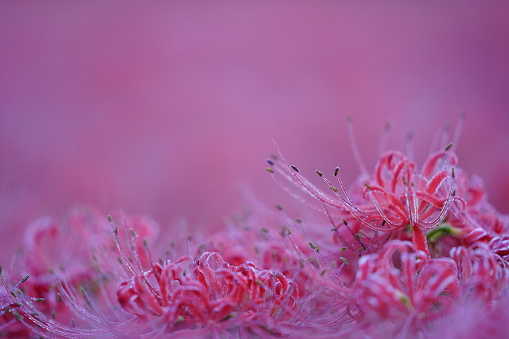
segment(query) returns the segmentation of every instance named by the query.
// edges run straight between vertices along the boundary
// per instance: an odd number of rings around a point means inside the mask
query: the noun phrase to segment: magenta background
[[[370,167],[375,163],[380,135],[386,120],[395,119],[389,145],[401,148],[407,131],[414,131],[418,161],[423,161],[434,133],[447,124],[455,124],[462,109],[468,116],[458,150],[462,167],[485,178],[490,198],[501,211],[508,213],[509,174],[509,2],[442,1],[438,3],[408,2],[348,4],[339,2],[237,3],[136,4],[104,2],[53,2],[21,4],[4,0],[0,5],[0,260],[4,263],[21,243],[22,230],[29,221],[41,215],[60,215],[74,203],[90,203],[107,212],[115,208],[152,215],[165,228],[182,218],[202,227],[219,225],[221,218],[243,205],[237,187],[244,187],[269,204],[292,204],[264,171],[264,158],[275,149],[270,138],[274,137],[289,159],[305,173],[341,166],[347,183],[357,174],[346,136],[346,115],[353,115],[361,150]]]

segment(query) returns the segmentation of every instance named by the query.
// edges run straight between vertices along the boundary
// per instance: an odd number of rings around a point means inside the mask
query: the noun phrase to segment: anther
[[[387,132],[389,132],[392,127],[392,125],[391,121],[387,121],[384,127],[384,131]]]
[[[23,283],[27,281],[29,279],[30,275],[28,273],[21,281],[21,283]]]
[[[23,317],[15,310],[14,310],[11,312],[16,319],[19,320],[23,319]]]

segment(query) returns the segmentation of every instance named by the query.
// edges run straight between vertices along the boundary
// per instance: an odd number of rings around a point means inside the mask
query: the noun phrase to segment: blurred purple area
[[[22,241],[22,232],[27,223],[42,215],[59,215],[75,203],[89,203],[107,212],[119,208],[152,216],[166,228],[181,217],[191,224],[213,227],[232,211],[243,206],[240,186],[269,204],[293,202],[266,174],[264,159],[276,149],[271,141],[274,137],[289,160],[299,166],[304,174],[320,169],[326,171],[341,166],[346,183],[351,182],[358,171],[348,144],[346,117],[352,115],[360,150],[370,168],[377,160],[379,141],[386,121],[394,119],[389,146],[404,150],[406,134],[413,131],[417,163],[425,159],[432,137],[446,125],[456,125],[461,110],[467,115],[458,150],[461,165],[468,173],[484,176],[491,202],[504,213],[509,212],[509,154],[509,3],[505,1],[371,4],[328,2],[249,3],[161,3],[65,2],[25,3],[4,1],[0,6],[0,261],[5,263]]]

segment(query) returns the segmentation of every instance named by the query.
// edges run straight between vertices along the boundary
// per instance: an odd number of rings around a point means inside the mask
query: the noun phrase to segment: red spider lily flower
[[[18,338],[32,337],[36,334],[41,337],[49,337],[84,338],[91,337],[92,333],[99,334],[99,332],[82,329],[78,329],[68,326],[59,323],[40,312],[39,307],[35,307],[35,303],[43,304],[47,301],[43,298],[30,297],[24,294],[22,285],[29,281],[30,275],[26,276],[10,288],[4,276],[0,277],[1,283],[0,292],[2,289],[5,294],[1,294],[0,301],[0,335],[14,338]]]
[[[300,170],[287,162],[282,155],[283,167],[274,159],[268,161],[272,165],[269,172],[277,172],[301,190],[321,203],[325,212],[329,215],[335,212],[344,219],[353,217],[361,225],[373,230],[381,232],[390,232],[407,227],[411,228],[413,234],[412,239],[416,250],[421,250],[429,256],[429,252],[425,232],[439,226],[450,213],[458,214],[464,209],[466,204],[462,197],[456,196],[455,169],[457,158],[448,146],[444,151],[434,153],[427,160],[420,171],[416,171],[416,164],[401,153],[393,151],[383,154],[375,167],[374,173],[371,177],[362,179],[363,187],[362,192],[358,187],[353,190],[354,194],[348,193],[339,175],[339,168],[335,169],[334,176],[338,178],[339,188],[332,185],[322,172],[317,171],[318,175],[324,179],[335,196],[330,196],[322,191],[300,174]],[[286,189],[282,183],[278,181]]]
[[[468,246],[479,243],[488,244],[494,253],[502,257],[509,255],[509,243],[507,240],[507,232],[509,229],[509,217],[501,214],[488,202],[482,180],[476,176],[469,178],[462,170],[456,170],[456,182],[459,196],[463,197],[465,203],[465,207],[461,213],[453,214],[449,214],[445,223],[437,229],[428,233],[428,239],[433,238],[437,235],[444,234],[452,235],[455,240],[449,239],[450,244],[446,246],[442,246],[442,255],[448,255],[448,253],[453,247],[464,246]],[[446,245],[443,240],[440,245]]]
[[[454,318],[460,310],[472,316],[475,309],[479,319],[475,320],[478,326],[484,328],[489,324],[497,331],[503,324],[493,323],[492,319],[483,319],[484,311],[496,317],[493,309],[498,309],[502,298],[506,298],[509,278],[509,265],[492,253],[486,244],[480,243],[470,247],[459,247],[451,249],[451,259],[447,257],[427,259],[425,253],[421,251],[414,252],[413,247],[409,242],[395,240],[387,243],[380,253],[365,255],[360,258],[356,279],[352,287],[355,302],[360,312],[355,316],[358,328],[368,335],[381,330],[389,331],[384,335],[407,337],[419,337],[432,338],[440,336],[437,327],[446,330],[444,320]],[[455,329],[447,329],[449,333],[460,333],[462,325]]]
[[[500,257],[493,253],[489,246],[483,243],[476,243],[469,248],[461,247],[451,249],[451,258],[457,262],[459,271],[459,277],[465,298],[470,298],[477,302],[481,302],[481,304],[486,304],[498,298],[507,287],[509,280],[509,267],[508,263],[500,259]]]
[[[206,328],[216,334],[227,335],[235,327],[236,331],[258,333],[262,329],[269,332],[276,331],[275,323],[289,320],[295,312],[298,293],[297,285],[289,280],[283,275],[274,271],[257,269],[254,264],[248,262],[237,266],[228,264],[218,253],[206,252],[196,262],[185,256],[175,262],[167,262],[162,265],[156,263],[151,270],[134,276],[120,283],[117,293],[119,303],[124,310],[135,315],[149,326],[153,326],[152,331],[160,327],[160,334],[190,329]]]
[[[70,210],[63,220],[48,217],[39,219],[30,224],[25,233],[25,247],[14,263],[18,270],[17,274],[11,274],[9,280],[21,279],[19,274],[29,271],[31,278],[19,286],[18,292],[35,299],[45,301],[38,304],[36,309],[30,305],[19,300],[13,302],[22,304],[18,307],[22,316],[30,312],[38,316],[31,315],[28,322],[31,328],[52,329],[49,321],[58,321],[62,324],[70,324],[76,316],[64,303],[55,278],[55,274],[70,285],[77,286],[94,284],[97,277],[93,266],[91,249],[111,241],[108,233],[104,231],[108,225],[93,208],[78,207]],[[85,243],[89,246],[79,246]],[[12,331],[14,327],[7,330]]]
[[[26,322],[31,331],[42,332],[46,336],[50,333],[65,336],[78,333],[72,326],[81,326],[84,333],[88,333],[88,323],[77,318],[74,308],[69,302],[68,298],[63,297],[61,284],[68,288],[97,290],[104,287],[102,281],[106,276],[104,272],[108,267],[105,260],[98,261],[110,255],[115,247],[115,243],[111,236],[108,220],[93,208],[81,206],[70,210],[62,220],[46,217],[35,221],[28,227],[25,236],[25,247],[20,255],[15,259],[14,264],[18,268],[18,274],[10,274],[8,280],[12,281],[20,278],[19,273],[24,272],[30,272],[30,278],[15,286],[18,299],[11,299],[11,304],[18,304],[17,311]],[[144,237],[152,238],[157,231],[157,226],[147,218],[126,216],[123,218]],[[11,335],[16,331],[17,324],[6,327],[5,331]],[[31,300],[42,300],[36,307],[32,305]],[[142,262],[148,262],[146,256],[141,256]],[[30,296],[23,299],[19,296]],[[140,248],[139,242],[135,245]]]
[[[302,232],[292,232],[293,228],[298,230],[303,220],[290,219],[279,205],[276,209],[271,209],[253,202],[256,210],[238,217],[235,221],[230,221],[227,228],[223,231],[207,237],[211,244],[203,244],[198,248],[202,251],[218,251],[226,262],[232,265],[240,265],[246,262],[252,262],[259,268],[278,271],[298,285],[299,296],[304,296],[312,289],[316,287],[312,282],[315,260],[310,260],[313,252],[309,245],[310,240],[304,238]],[[314,236],[321,238],[322,234]]]
[[[446,258],[432,259],[428,260],[424,252],[420,251],[414,252],[411,243],[395,240],[388,243],[380,253],[363,256],[360,260],[355,284],[357,301],[362,315],[362,321],[368,322],[373,321],[377,318],[406,323],[406,330],[416,330],[424,323],[428,322],[450,309],[459,296],[461,291],[457,275],[457,266],[453,260]]]
[[[261,269],[251,262],[233,265],[225,261],[218,252],[205,252],[196,260],[186,255],[177,260],[154,262],[147,268],[141,261],[140,251],[144,251],[147,258],[152,258],[146,241],[141,250],[134,245],[139,236],[133,231],[120,232],[110,219],[113,236],[119,255],[116,265],[99,260],[108,279],[105,283],[98,281],[99,287],[94,290],[89,286],[80,290],[62,280],[59,290],[62,294],[65,302],[79,317],[87,320],[98,333],[106,331],[120,335],[136,335],[198,337],[209,335],[216,337],[230,336],[236,334],[242,336],[279,336],[290,328],[297,313],[297,301],[299,293],[297,284],[277,271]],[[104,313],[105,309],[118,308],[124,310],[111,314]],[[105,258],[111,257],[111,253],[106,253]],[[116,289],[112,290],[112,286],[117,285]]]
[[[30,277],[27,276],[21,281],[9,288],[2,273],[1,266],[0,268],[0,277],[1,281],[0,288],[0,336],[8,335],[11,336],[28,336],[30,333],[29,327],[23,325],[21,321],[23,317],[21,308],[22,304],[18,301],[25,296],[23,294],[18,287]]]

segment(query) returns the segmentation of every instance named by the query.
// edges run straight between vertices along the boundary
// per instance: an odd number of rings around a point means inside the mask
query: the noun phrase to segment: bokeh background
[[[361,153],[370,167],[376,162],[380,137],[387,120],[394,120],[389,145],[403,150],[407,133],[412,131],[417,162],[423,162],[433,136],[447,125],[455,125],[462,110],[467,116],[458,151],[462,168],[484,177],[490,198],[499,210],[509,213],[509,135],[509,1],[372,2],[228,2],[142,3],[120,2],[0,2],[0,262],[6,263],[22,241],[22,231],[31,220],[44,215],[58,216],[75,203],[88,203],[106,212],[120,208],[130,213],[150,214],[165,228],[171,228],[177,220],[187,220],[190,227],[215,228],[225,216],[244,205],[242,189],[268,204],[290,204],[291,199],[264,172],[266,155],[275,151],[271,138],[275,138],[286,156],[305,173],[341,166],[346,183],[354,179],[358,170],[348,144],[346,117],[352,115]]]

